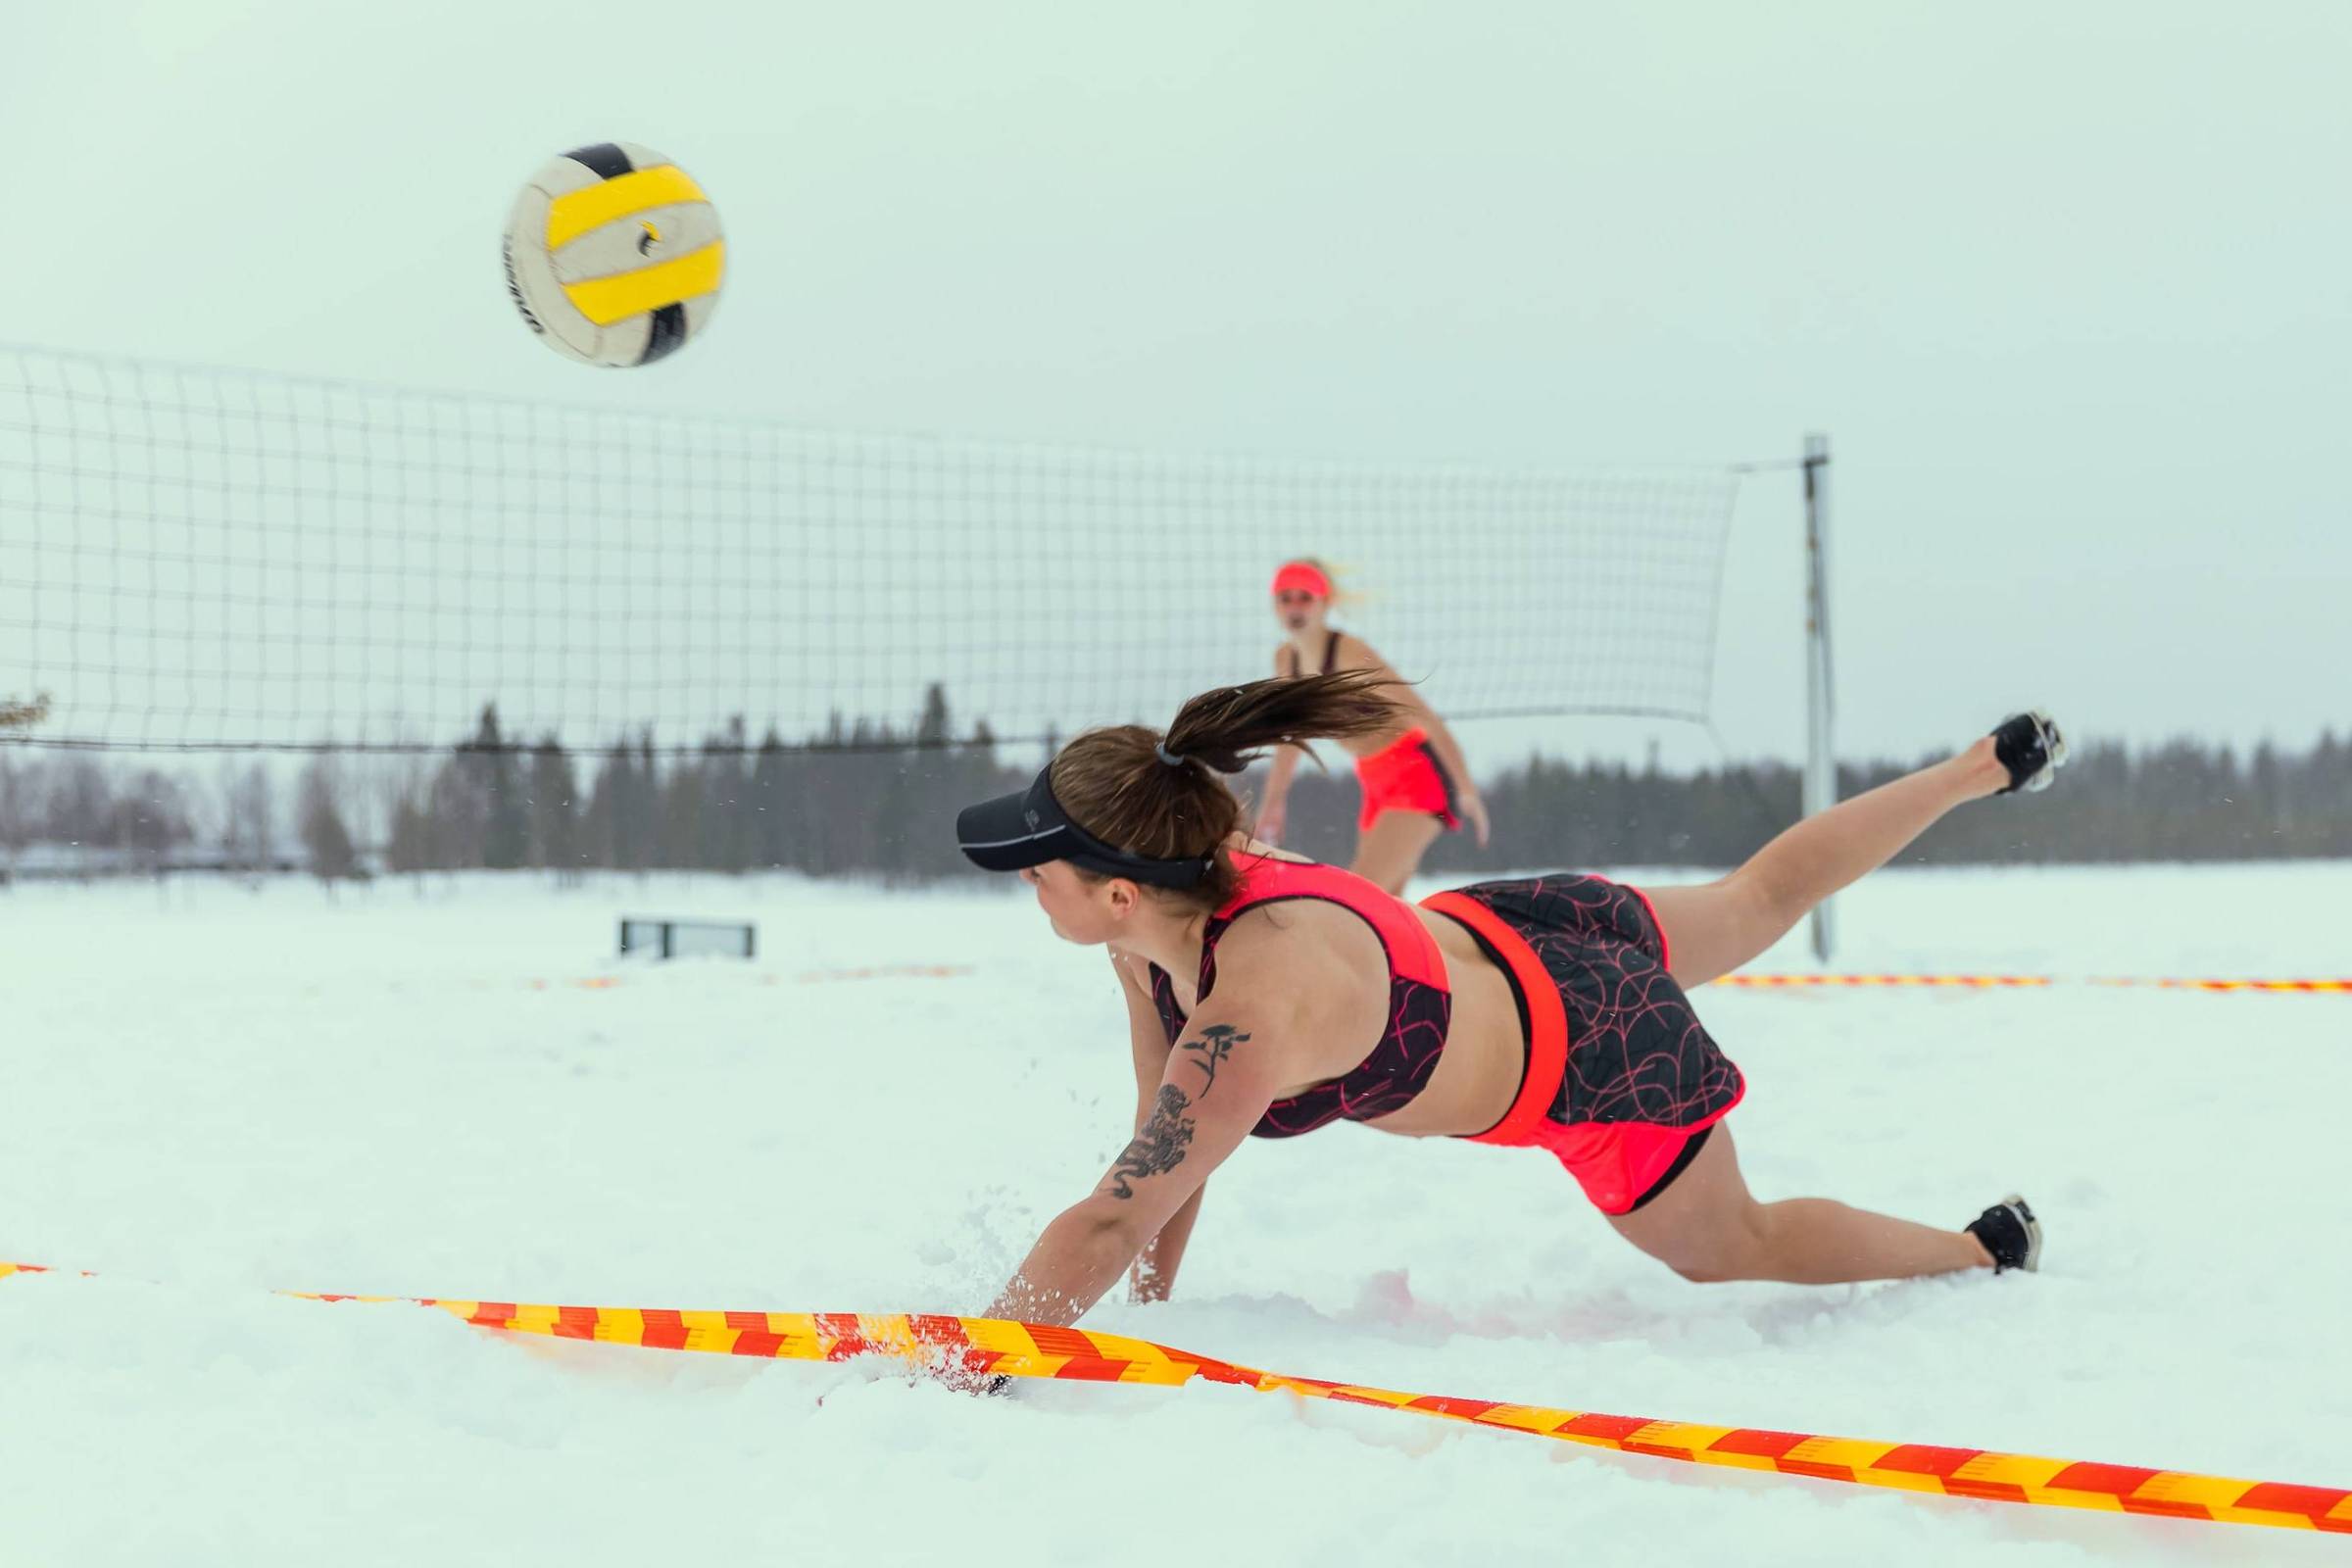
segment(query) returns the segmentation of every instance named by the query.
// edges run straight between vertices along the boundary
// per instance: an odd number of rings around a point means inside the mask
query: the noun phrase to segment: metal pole
[[[1803,464],[1806,529],[1807,601],[1806,612],[1807,747],[1801,793],[1801,811],[1806,817],[1826,809],[1837,802],[1838,789],[1833,725],[1834,701],[1826,580],[1829,447],[1827,435],[1810,434],[1805,438]],[[1811,938],[1816,960],[1827,963],[1833,949],[1832,904],[1825,899],[1811,913]]]

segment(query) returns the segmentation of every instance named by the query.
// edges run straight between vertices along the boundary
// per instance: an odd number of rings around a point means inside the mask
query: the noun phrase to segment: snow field
[[[1048,1217],[1087,1190],[1125,1137],[1133,1093],[1120,1009],[1101,955],[1061,947],[1010,886],[916,892],[775,880],[612,879],[573,889],[484,877],[387,883],[328,899],[310,884],[20,887],[0,897],[0,1256],[99,1272],[0,1280],[0,1473],[12,1557],[26,1562],[555,1560],[594,1563],[766,1550],[804,1561],[1491,1561],[1503,1554],[2019,1563],[2341,1561],[2340,1540],[1924,1498],[1677,1464],[1237,1391],[1023,1386],[1015,1399],[974,1400],[873,1364],[759,1363],[496,1336],[413,1308],[291,1301],[268,1287],[663,1306],[977,1311]],[[1966,994],[1702,992],[1700,1010],[1752,1084],[1731,1126],[1759,1194],[1820,1193],[1955,1225],[2014,1185],[2049,1222],[2044,1273],[1829,1290],[1689,1286],[1619,1242],[1544,1155],[1345,1129],[1248,1148],[1215,1177],[1175,1302],[1099,1307],[1087,1323],[1277,1369],[1423,1392],[2344,1485],[2352,1469],[2352,1373],[2341,1108],[2352,1090],[2352,999],[2065,989]],[[1843,900],[1841,967],[2117,973],[2339,974],[2351,865],[1886,874]],[[760,960],[615,961],[619,913],[757,918]],[[969,966],[951,976],[801,977],[897,964]],[[1764,966],[1803,967],[1793,941]]]

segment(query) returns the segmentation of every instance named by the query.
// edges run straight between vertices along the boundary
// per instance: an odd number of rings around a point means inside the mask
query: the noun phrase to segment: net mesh
[[[39,744],[145,750],[438,750],[494,701],[509,736],[589,745],[651,728],[662,749],[690,747],[736,719],[799,745],[862,721],[911,734],[930,684],[943,685],[961,731],[976,718],[1009,741],[1133,718],[1161,724],[1192,692],[1271,672],[1278,633],[1267,608],[1271,568],[1294,554],[1332,562],[1353,602],[1338,615],[1451,717],[1578,712],[1706,716],[1725,541],[1740,475],[1730,466],[1514,472],[1162,455],[993,442],[820,433],[771,423],[490,399],[19,348],[0,348],[0,696],[49,694]]]

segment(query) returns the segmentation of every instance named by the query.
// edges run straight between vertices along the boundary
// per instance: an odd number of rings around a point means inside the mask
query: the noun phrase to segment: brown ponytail
[[[1218,774],[1240,773],[1253,754],[1271,747],[1377,734],[1397,724],[1398,709],[1389,690],[1394,678],[1380,671],[1352,669],[1300,678],[1274,678],[1203,692],[1183,705],[1164,736],[1138,724],[1085,731],[1061,750],[1051,766],[1052,793],[1080,828],[1112,846],[1150,858],[1178,859],[1217,854],[1210,876],[1183,896],[1212,908],[1228,901],[1237,887],[1237,872],[1220,846],[1244,825],[1243,804]]]

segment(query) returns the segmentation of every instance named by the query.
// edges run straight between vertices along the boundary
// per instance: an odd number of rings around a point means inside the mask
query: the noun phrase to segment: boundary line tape
[[[2352,1534],[2352,1490],[2245,1480],[1975,1449],[1707,1425],[1408,1393],[1269,1372],[1131,1338],[1065,1327],[924,1314],[788,1313],[601,1307],[281,1292],[319,1302],[398,1302],[439,1309],[470,1325],[556,1338],[744,1356],[835,1362],[875,1354],[934,1372],[1177,1386],[1199,1379],[1271,1393],[1371,1405],[1654,1457],[1984,1500]],[[41,1266],[0,1262],[0,1275],[49,1272]]]
[[[2090,977],[2080,979],[2047,975],[2012,974],[1938,974],[1788,972],[1785,973],[1733,973],[1708,982],[1710,986],[1756,989],[1832,989],[1870,988],[1972,990],[2040,988],[2077,984],[2113,988],[2153,988],[2227,993],[2352,993],[2352,978],[2300,978]]]

